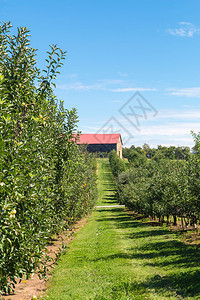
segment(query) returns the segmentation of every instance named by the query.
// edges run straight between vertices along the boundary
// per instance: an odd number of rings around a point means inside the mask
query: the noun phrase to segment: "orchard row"
[[[173,216],[173,222],[175,226],[177,223],[177,217],[181,218],[182,226],[187,226],[190,222],[195,228],[200,219],[200,169],[199,154],[198,154],[200,135],[194,135],[195,138],[197,151],[195,155],[191,154],[185,159],[180,160],[160,159],[156,160],[152,159],[148,159],[141,154],[137,155],[130,155],[131,159],[129,163],[129,168],[125,165],[125,161],[119,159],[115,151],[111,152],[109,156],[112,172],[116,179],[117,192],[117,196],[120,203],[137,212],[146,216],[157,217],[161,222],[165,218],[168,222],[170,216]]]
[[[41,276],[46,274],[46,263],[48,259],[45,255],[45,248],[52,235],[66,229],[78,219],[89,212],[93,206],[96,198],[95,163],[91,157],[81,152],[73,140],[77,124],[77,115],[75,109],[69,110],[64,109],[63,103],[57,100],[53,93],[53,85],[65,55],[56,45],[52,46],[48,54],[46,70],[42,73],[36,66],[36,50],[30,47],[29,34],[28,28],[19,28],[16,35],[10,35],[11,26],[8,22],[0,25],[0,126],[1,130],[0,143],[0,163],[1,167],[0,180],[0,192],[1,196],[0,205],[0,292],[9,292],[13,289],[17,278],[27,278],[34,272],[39,269]]]

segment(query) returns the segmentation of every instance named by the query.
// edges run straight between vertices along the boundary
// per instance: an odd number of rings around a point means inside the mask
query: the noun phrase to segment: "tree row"
[[[1,293],[11,291],[14,287],[17,278],[27,278],[34,272],[38,271],[41,276],[46,276],[46,265],[49,258],[45,253],[45,248],[53,235],[67,229],[77,220],[90,211],[96,199],[95,163],[91,157],[85,153],[81,153],[78,147],[73,140],[77,125],[78,117],[75,109],[70,110],[64,109],[63,102],[57,100],[53,92],[54,82],[64,59],[65,53],[55,45],[51,46],[46,62],[47,66],[44,72],[39,71],[36,62],[36,51],[30,45],[28,28],[19,28],[16,35],[10,35],[11,26],[8,22],[0,25],[0,127],[1,131],[0,140],[0,196],[0,289]]]
[[[175,226],[177,223],[177,218],[180,218],[182,226],[186,226],[191,225],[196,226],[200,219],[200,172],[199,155],[190,154],[187,160],[179,160],[161,159],[157,160],[145,158],[142,154],[136,154],[134,149],[134,155],[130,155],[129,168],[125,165],[125,162],[119,159],[115,151],[111,152],[109,156],[112,171],[116,180],[117,196],[120,203],[137,212],[146,216],[157,217],[161,221],[165,220],[169,223],[169,218],[173,216],[173,222]],[[199,135],[194,135],[197,148],[198,148]]]

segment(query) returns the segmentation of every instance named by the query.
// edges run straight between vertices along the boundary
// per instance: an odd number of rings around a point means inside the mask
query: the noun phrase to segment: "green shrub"
[[[157,161],[155,160],[151,160],[147,163],[132,167],[128,172],[119,173],[116,181],[117,191],[117,196],[120,203],[125,205],[135,211],[139,213],[153,217],[158,217],[161,221],[166,216],[168,220],[170,215],[174,217],[174,223],[176,225],[177,217],[181,218],[183,223],[183,219],[190,219],[194,225],[200,218],[200,199],[199,195],[200,183],[200,166],[198,157],[193,156],[188,159],[188,161],[180,160],[173,160],[161,159]]]
[[[124,161],[121,159],[120,158],[117,154],[115,150],[112,150],[109,154],[109,160],[111,168],[111,170],[114,176],[117,177],[121,172],[125,171],[126,167]]]
[[[75,109],[69,110],[64,109],[63,102],[57,100],[53,93],[54,80],[66,54],[54,44],[48,53],[46,70],[43,75],[36,66],[36,50],[30,47],[29,32],[26,28],[19,28],[16,36],[10,36],[10,23],[4,23],[0,28],[0,127],[1,131],[0,140],[0,164],[1,168],[0,179],[0,224],[1,228],[0,237],[0,292],[10,292],[14,287],[16,278],[28,277],[37,270],[45,277],[46,269],[44,254],[44,250],[52,234],[60,232],[88,212],[94,204],[96,193],[94,163],[88,154],[80,151],[78,147],[73,141],[74,134],[76,130],[78,116]]]

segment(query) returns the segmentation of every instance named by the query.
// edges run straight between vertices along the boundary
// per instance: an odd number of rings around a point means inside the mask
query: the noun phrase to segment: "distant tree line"
[[[152,148],[146,143],[141,147],[137,147],[133,145],[129,148],[123,148],[123,157],[131,160],[131,156],[137,155],[136,152],[141,155],[137,157],[140,157],[145,156],[146,158],[151,159],[158,160],[166,158],[172,160],[188,160],[191,154],[191,150],[190,147],[184,146],[177,146],[179,147],[171,146],[168,147],[159,145],[158,146],[157,148]]]

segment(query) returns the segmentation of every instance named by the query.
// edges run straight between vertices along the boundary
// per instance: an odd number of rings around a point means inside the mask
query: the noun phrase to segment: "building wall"
[[[116,151],[118,156],[122,159],[122,143],[120,137],[119,140],[117,144],[117,148]]]
[[[118,156],[122,159],[122,143],[120,137],[119,140],[117,144],[92,144],[84,145],[87,147],[87,151],[90,153],[94,153],[101,152],[99,153],[108,152],[112,152],[110,151],[114,150],[116,151]]]
[[[98,152],[109,152],[113,150],[113,149],[117,151],[117,150],[116,144],[89,144],[87,147],[87,151],[91,153]]]

